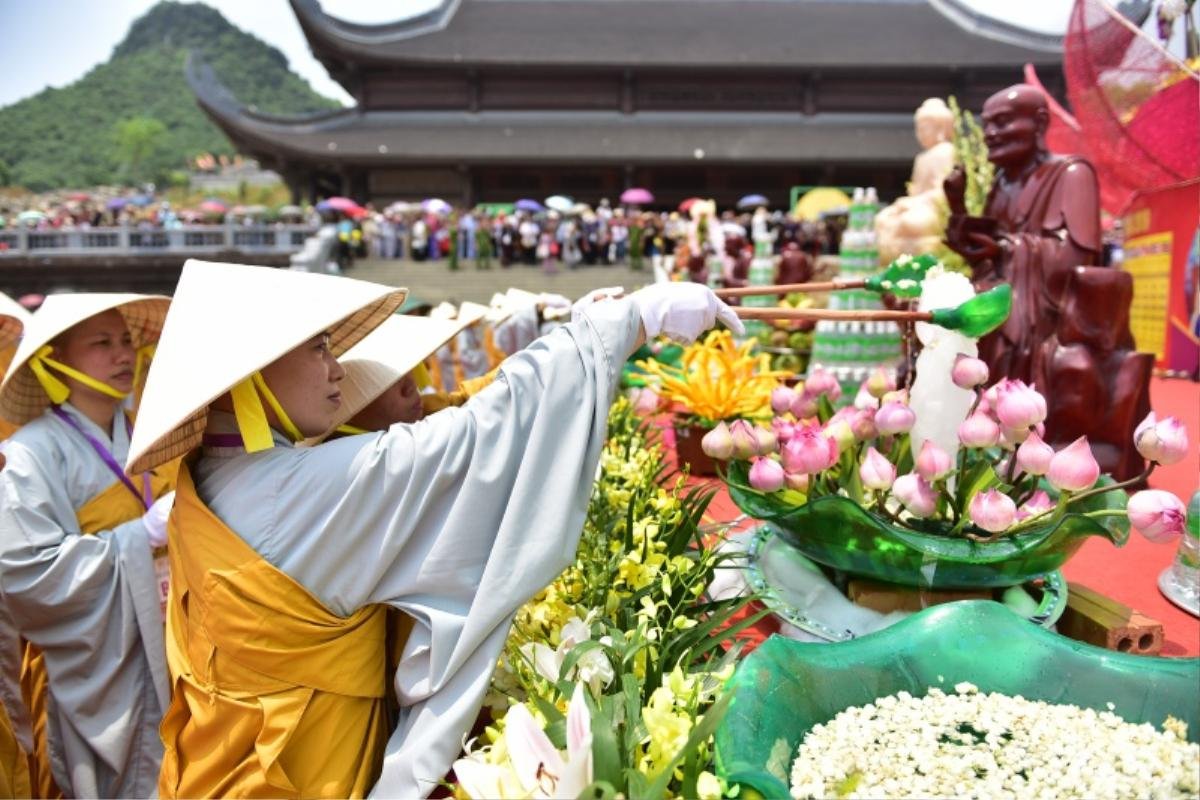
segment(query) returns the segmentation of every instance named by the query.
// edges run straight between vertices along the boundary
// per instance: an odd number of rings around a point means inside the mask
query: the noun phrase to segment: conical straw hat
[[[17,342],[20,338],[25,325],[31,315],[24,307],[4,294],[0,292],[0,349],[9,347]]]
[[[443,320],[401,315],[393,315],[339,359],[346,372],[341,388],[342,400],[331,429],[347,422],[471,323],[470,319]]]
[[[465,301],[458,307],[457,318],[469,318],[468,326],[480,321],[489,313],[489,307],[481,304],[469,301]]]
[[[340,356],[390,316],[402,304],[407,290],[336,276],[241,265],[190,260],[184,266],[147,381],[130,448],[128,467],[134,472],[143,471],[187,453],[200,443],[206,424],[208,405],[241,381],[323,331],[329,331],[332,355]]]
[[[44,346],[75,325],[95,315],[114,309],[121,313],[129,329],[135,349],[155,343],[159,338],[171,299],[163,296],[109,293],[51,294],[37,311],[28,317],[21,342],[0,388],[0,414],[15,424],[24,424],[42,414],[51,401],[29,366],[30,359]]]

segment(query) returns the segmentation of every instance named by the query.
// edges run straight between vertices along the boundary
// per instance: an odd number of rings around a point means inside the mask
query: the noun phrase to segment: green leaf
[[[960,475],[956,491],[955,509],[961,517],[965,517],[969,504],[976,494],[999,485],[1001,482],[990,463],[980,460],[967,469],[964,475]]]
[[[603,695],[597,703],[587,693],[587,700],[591,714],[591,728],[593,739],[592,753],[593,757],[593,775],[596,782],[604,782],[615,786],[621,784],[622,766],[622,752],[617,737],[616,703],[618,698]]]

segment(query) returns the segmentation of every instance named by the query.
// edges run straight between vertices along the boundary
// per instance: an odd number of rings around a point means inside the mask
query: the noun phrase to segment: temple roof
[[[240,147],[269,158],[310,162],[369,164],[426,163],[592,163],[793,163],[823,161],[853,162],[910,161],[914,150],[912,115],[905,113],[745,113],[722,115],[702,112],[526,111],[365,111],[348,109],[289,119],[262,114],[242,106],[217,79],[210,68],[190,57],[186,74],[201,106]]]
[[[1022,29],[979,14],[960,0],[552,0],[444,0],[430,11],[402,21],[376,25],[353,24],[325,14],[317,0],[289,0],[313,51],[335,77],[345,80],[353,63],[442,66],[524,66],[799,69],[829,67],[921,67],[962,68],[1035,64],[1056,65],[1061,62],[1061,38]]]

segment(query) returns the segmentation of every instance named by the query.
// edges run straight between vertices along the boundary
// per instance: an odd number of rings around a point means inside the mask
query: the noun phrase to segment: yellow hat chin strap
[[[256,371],[249,377],[234,385],[230,391],[236,419],[246,452],[251,453],[269,449],[273,447],[271,431],[262,402],[264,398],[275,414],[285,432],[293,442],[299,442],[304,438],[267,385],[260,373]]]
[[[123,400],[128,396],[129,392],[122,392],[105,383],[56,360],[49,358],[54,349],[50,344],[39,349],[28,362],[31,370],[51,401],[56,405],[65,402],[71,393],[69,387],[59,379],[50,373],[49,368],[112,398]]]
[[[433,382],[424,362],[420,362],[410,371],[416,384],[419,389],[424,389],[433,385]]]

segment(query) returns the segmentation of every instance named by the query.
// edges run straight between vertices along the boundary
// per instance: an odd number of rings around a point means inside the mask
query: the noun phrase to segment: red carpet
[[[1157,589],[1157,580],[1159,573],[1173,562],[1175,546],[1152,544],[1134,531],[1125,547],[1119,549],[1104,540],[1089,540],[1062,570],[1068,580],[1086,585],[1163,623],[1165,636],[1164,656],[1200,656],[1200,621],[1170,603]],[[1159,417],[1176,416],[1186,425],[1190,439],[1189,456],[1183,461],[1169,467],[1159,467],[1150,478],[1151,487],[1171,491],[1187,503],[1192,493],[1200,487],[1200,384],[1191,381],[1154,378],[1151,386],[1152,406]],[[706,521],[723,522],[735,519],[741,513],[722,488],[710,506]],[[673,434],[666,429],[667,451],[673,456]]]

